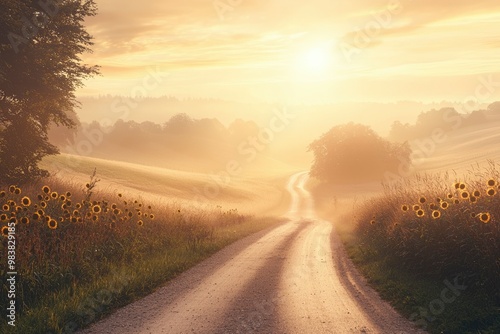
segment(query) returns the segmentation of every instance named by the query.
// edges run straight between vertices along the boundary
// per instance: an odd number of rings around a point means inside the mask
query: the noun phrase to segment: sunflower
[[[137,223],[138,226],[143,226],[144,224],[145,223],[141,220],[140,219]]]
[[[111,206],[111,207],[113,210],[117,208],[117,204],[113,203]]]
[[[22,198],[21,201],[22,205],[25,206],[29,206],[31,205],[31,201],[29,197],[26,196]]]
[[[150,219],[153,220],[154,220],[155,217],[154,214],[150,214]]]
[[[437,210],[433,210],[435,211],[432,211],[432,218],[435,219],[439,219],[441,216],[441,212]]]
[[[420,218],[425,216],[425,214],[424,210],[420,209],[416,211],[416,212],[417,217],[421,217]]]
[[[52,219],[50,219],[47,223],[48,227],[53,230],[57,229],[58,225],[58,222],[56,220]]]
[[[438,208],[438,207],[435,203],[431,203],[429,207],[431,210],[437,210]]]
[[[479,190],[475,190],[472,194],[473,196],[479,198],[481,196],[481,192]]]
[[[490,179],[487,181],[487,185],[490,187],[494,187],[497,183],[496,180],[492,179]]]
[[[402,205],[401,208],[402,211],[407,212],[409,209],[408,205]]]
[[[43,208],[46,208],[47,207],[47,203],[45,201],[41,201],[43,202],[40,202],[40,206]]]
[[[42,192],[46,194],[49,194],[51,191],[50,187],[46,185],[42,187]]]
[[[472,203],[476,203],[477,201],[477,197],[473,196],[472,195],[469,199],[470,202]]]
[[[488,188],[487,192],[486,192],[488,196],[495,196],[497,194],[497,190],[496,192],[495,188]]]
[[[461,202],[457,199],[455,199],[454,202],[454,204],[458,204]]]
[[[478,216],[481,222],[482,222],[486,224],[490,222],[491,220],[491,215],[488,213],[480,213]]]
[[[81,209],[82,207],[81,203],[77,203],[75,206],[76,209]]]
[[[448,199],[452,199],[454,197],[453,194],[450,193],[447,195]]]
[[[1,229],[1,234],[3,237],[7,237],[9,234],[9,230],[7,226],[3,226]]]
[[[59,198],[61,201],[65,201],[66,200],[66,196],[62,194],[59,196]]]
[[[2,207],[3,211],[10,211],[10,206],[8,204],[4,204]]]
[[[462,199],[468,199],[470,196],[469,192],[466,191],[462,191],[460,195]]]
[[[97,214],[101,212],[101,207],[96,203],[92,208],[92,212]]]
[[[120,210],[116,208],[113,210],[113,214],[118,215],[120,214]]]
[[[14,193],[16,189],[16,186],[12,185],[10,187],[9,185],[9,189],[8,187],[10,193]]]
[[[67,191],[69,192],[66,192],[66,197],[68,197],[68,198],[72,196],[71,192]]]
[[[426,202],[426,198],[423,196],[422,195],[419,199],[419,203],[424,204]]]
[[[15,188],[14,192],[16,195],[20,195],[22,191],[20,188]]]
[[[467,186],[463,183],[460,183],[459,188],[459,189],[464,190],[466,187]]]
[[[0,221],[6,221],[8,218],[7,214],[4,214],[0,215]]]
[[[70,199],[66,199],[65,204],[69,207],[73,206],[72,205],[72,201]]]
[[[20,221],[21,221],[22,224],[28,224],[29,222],[29,218],[27,217],[22,217]]]
[[[59,196],[57,192],[53,191],[50,195],[52,199],[57,199]]]
[[[455,182],[453,185],[455,189],[459,189],[460,187],[460,183],[459,182]]]
[[[420,205],[416,204],[412,206],[413,210],[413,211],[417,211],[420,210],[421,206],[420,208]],[[180,210],[177,211],[180,212]]]
[[[73,218],[72,216],[70,220],[71,222],[72,223],[77,223],[78,222],[78,218],[73,216]]]

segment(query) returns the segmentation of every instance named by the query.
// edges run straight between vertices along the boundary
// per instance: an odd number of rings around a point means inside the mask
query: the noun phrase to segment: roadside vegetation
[[[390,301],[396,308],[422,328],[432,333],[500,333],[500,174],[497,165],[491,162],[487,169],[472,168],[465,177],[445,175],[423,175],[386,185],[383,194],[355,207],[354,218],[357,224],[354,233],[344,235],[350,257],[384,298]]]
[[[129,198],[118,191],[100,191],[95,173],[86,185],[82,185],[50,179],[22,186],[10,185],[0,187],[0,230],[2,234],[0,245],[1,258],[6,258],[9,232],[15,235],[16,245],[16,328],[2,322],[0,332],[19,333],[71,333],[101,318],[113,310],[149,293],[167,281],[235,240],[275,224],[278,220],[246,216],[233,209],[226,210],[219,206],[209,210],[196,210],[162,202],[147,203],[142,198]],[[4,292],[8,289],[6,281],[9,270],[5,261],[0,267]],[[1,293],[0,307],[6,311],[9,301],[5,292]]]

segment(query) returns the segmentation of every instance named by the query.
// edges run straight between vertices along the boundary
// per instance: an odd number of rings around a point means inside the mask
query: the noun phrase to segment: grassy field
[[[346,186],[323,184],[313,181],[308,184],[314,195],[319,215],[334,222],[352,260],[375,289],[401,313],[431,333],[500,333],[500,213],[499,178],[500,166],[486,159],[500,160],[498,123],[487,127],[478,126],[458,130],[448,134],[443,142],[430,144],[424,137],[419,143],[427,143],[425,152],[420,151],[417,144],[412,148],[420,153],[413,175],[386,183],[385,187],[379,182]]]
[[[5,185],[0,191],[0,227],[3,237],[0,244],[0,253],[7,255],[9,235],[16,236],[16,328],[3,323],[0,332],[19,333],[70,333],[104,316],[114,309],[152,292],[157,287],[234,241],[280,222],[277,218],[256,217],[239,211],[238,207],[231,207],[233,197],[239,199],[238,203],[253,202],[268,208],[263,213],[279,209],[287,199],[278,189],[280,179],[286,179],[283,175],[269,175],[257,181],[235,179],[216,196],[203,205],[190,205],[189,195],[191,187],[206,184],[209,179],[202,175],[162,170],[140,166],[91,159],[79,158],[79,163],[47,180],[24,186]],[[9,300],[7,294],[1,293],[0,308],[7,309]],[[93,165],[101,172],[95,177],[84,176]],[[254,191],[267,191],[267,196],[257,202]],[[2,264],[1,270],[2,282],[7,281],[8,268]],[[44,163],[52,165],[65,157],[57,157]],[[4,282],[3,289],[9,289]]]

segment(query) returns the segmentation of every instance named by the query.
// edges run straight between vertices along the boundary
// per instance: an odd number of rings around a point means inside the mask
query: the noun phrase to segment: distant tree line
[[[114,125],[105,127],[97,122],[79,124],[75,131],[70,131],[64,128],[53,127],[50,133],[51,141],[60,148],[62,152],[94,157],[112,159],[136,163],[147,164],[163,167],[181,167],[196,170],[219,167],[238,154],[238,147],[251,136],[256,136],[260,130],[259,126],[251,121],[236,120],[226,126],[218,120],[213,118],[194,119],[182,112],[170,118],[167,122],[160,124],[149,121],[140,123],[133,121],[118,120]],[[202,163],[196,167],[195,162]]]
[[[402,142],[409,140],[420,138],[431,135],[434,130],[439,129],[445,132],[448,132],[477,125],[481,125],[489,123],[493,121],[500,121],[500,102],[491,103],[485,110],[476,110],[469,113],[459,113],[455,108],[444,108],[437,110],[431,110],[426,112],[422,112],[418,117],[415,124],[402,123],[398,121],[393,123],[389,136],[390,140]]]

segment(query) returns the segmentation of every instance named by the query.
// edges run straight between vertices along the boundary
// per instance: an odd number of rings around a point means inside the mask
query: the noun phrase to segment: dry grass
[[[498,317],[493,316],[500,305],[500,182],[499,166],[490,161],[488,168],[473,167],[463,177],[448,174],[434,175],[427,174],[386,186],[383,194],[357,207],[355,211],[355,217],[357,224],[355,231],[356,253],[362,263],[370,263],[379,262],[392,271],[417,279],[432,280],[438,282],[458,276],[467,277],[467,295],[472,296],[481,296],[480,300],[471,299],[461,311],[479,309],[476,319],[450,317],[448,321],[460,323],[454,327],[463,330],[486,328],[494,323],[498,326]],[[439,330],[447,329],[445,324]]]
[[[20,333],[53,331],[62,333],[64,322],[73,317],[79,305],[71,299],[95,293],[96,282],[100,282],[114,271],[130,270],[129,276],[143,275],[137,281],[137,286],[130,284],[121,296],[115,297],[118,304],[136,298],[225,245],[229,242],[272,224],[275,220],[267,220],[264,224],[249,216],[239,214],[237,209],[223,210],[221,206],[208,210],[187,209],[164,201],[147,202],[139,197],[129,197],[118,192],[98,190],[95,174],[87,184],[81,185],[55,179],[20,187],[13,185],[0,190],[0,228],[3,236],[0,245],[0,253],[6,256],[9,222],[15,223],[17,284],[16,301]],[[0,304],[4,310],[7,306],[7,295],[2,293]],[[6,277],[7,267],[1,264],[1,276]],[[88,324],[77,319],[75,323],[79,326]]]

